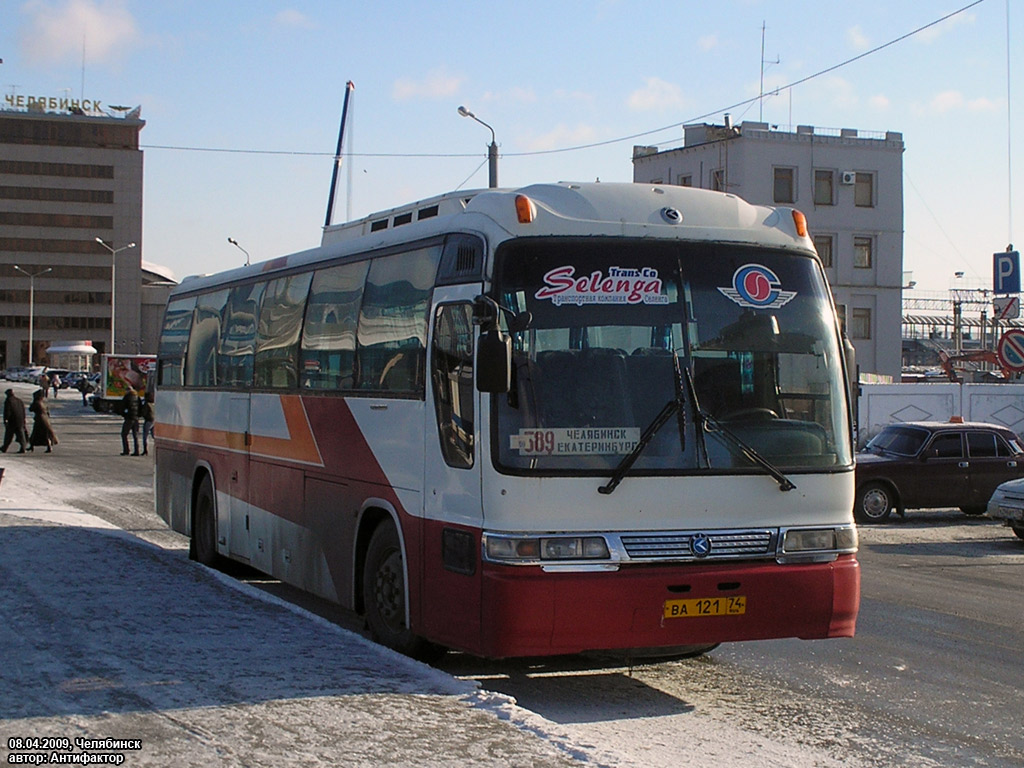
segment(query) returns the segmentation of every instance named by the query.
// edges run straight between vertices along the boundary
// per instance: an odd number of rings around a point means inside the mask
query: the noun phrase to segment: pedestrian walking
[[[58,397],[60,387],[62,382],[58,373],[54,373],[50,379],[50,383],[53,390],[53,395],[55,398]]]
[[[129,456],[128,434],[132,435],[134,446],[134,452],[130,455],[139,456],[139,428],[140,400],[134,388],[130,386],[122,400],[122,414],[124,419],[121,431],[122,447],[121,456]]]
[[[140,414],[143,421],[142,428],[142,444],[143,446],[142,455],[148,455],[148,442],[153,433],[155,421],[154,396],[153,392],[149,389],[146,393],[141,406]]]
[[[75,386],[81,392],[83,406],[88,406],[88,395],[95,391],[96,388],[88,377],[84,376],[79,380]]]
[[[12,389],[7,389],[3,410],[4,437],[0,451],[6,452],[12,441],[17,440],[20,447],[18,453],[25,453],[28,441],[26,430],[26,413],[24,404],[14,393]]]
[[[49,390],[50,380],[49,376],[44,373],[39,376],[38,384],[41,388],[43,393],[41,397],[46,398]]]
[[[57,445],[58,440],[52,428],[49,416],[48,406],[45,401],[45,390],[39,389],[33,395],[33,400],[28,409],[34,414],[33,428],[29,441],[29,451],[33,451],[35,447],[46,446],[46,453],[52,452],[52,446]]]

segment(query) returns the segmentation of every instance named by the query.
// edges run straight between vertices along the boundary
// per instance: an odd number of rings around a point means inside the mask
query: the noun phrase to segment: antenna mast
[[[339,169],[342,161],[342,149],[350,97],[355,87],[353,81],[347,81],[346,87],[335,156],[324,227],[330,227],[333,211]]]

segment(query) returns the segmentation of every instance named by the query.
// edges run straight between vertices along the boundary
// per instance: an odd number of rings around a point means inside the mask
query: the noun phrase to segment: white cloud
[[[433,70],[420,80],[415,80],[411,78],[401,78],[395,81],[392,90],[392,96],[397,101],[406,101],[416,99],[436,100],[451,97],[457,93],[465,79],[462,75],[451,75],[443,67]]]
[[[859,50],[867,50],[870,46],[870,40],[864,34],[860,26],[856,25],[847,30],[847,37],[848,41],[853,48]]]
[[[884,110],[889,108],[890,104],[889,98],[882,94],[878,94],[870,98],[870,105],[877,109]]]
[[[316,25],[313,22],[308,16],[295,9],[284,9],[275,15],[274,20],[275,25],[284,27],[288,27],[302,29],[314,29]]]
[[[595,140],[596,132],[592,126],[581,124],[574,128],[560,124],[549,132],[524,141],[529,151],[541,151],[561,148],[583,144],[591,143]]]
[[[663,110],[685,106],[685,101],[681,87],[655,77],[647,78],[645,86],[632,92],[627,99],[627,104],[630,109],[638,111],[644,111]]]
[[[697,43],[699,48],[703,51],[709,51],[718,46],[718,36],[715,34],[709,34],[699,38]]]
[[[521,87],[514,87],[509,90],[502,92],[496,92],[488,91],[484,93],[482,97],[484,101],[492,102],[517,104],[534,103],[538,100],[533,88]]]
[[[937,25],[928,28],[914,37],[918,42],[929,43],[933,42],[943,35],[954,30],[960,26],[974,24],[977,18],[975,14],[963,12]]]
[[[26,19],[27,30],[20,35],[22,51],[28,61],[34,64],[47,64],[61,62],[67,59],[81,60],[84,43],[86,62],[93,63],[115,59],[139,42],[140,33],[134,17],[122,0],[65,0],[58,2],[43,0],[29,0],[21,9]]]

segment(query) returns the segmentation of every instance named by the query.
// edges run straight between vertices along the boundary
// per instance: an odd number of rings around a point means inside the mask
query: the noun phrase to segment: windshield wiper
[[[684,368],[683,372],[685,376],[688,394],[694,410],[695,420],[701,435],[707,432],[714,431],[722,435],[726,443],[736,449],[750,461],[763,469],[778,482],[781,491],[789,491],[797,488],[793,482],[774,465],[732,431],[732,430],[700,407],[695,388],[688,368]]]
[[[643,432],[639,440],[630,453],[625,456],[613,472],[608,482],[597,489],[603,494],[610,494],[617,488],[633,465],[646,448],[655,435],[674,413],[679,417],[679,427],[681,452],[685,452],[685,426],[682,407],[680,366],[677,354],[673,351],[675,388],[675,397],[668,401],[654,419]]]

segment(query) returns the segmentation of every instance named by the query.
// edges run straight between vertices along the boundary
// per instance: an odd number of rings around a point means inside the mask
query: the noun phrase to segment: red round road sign
[[[1002,334],[997,346],[997,355],[1002,365],[1009,370],[1015,373],[1024,372],[1024,329],[1013,328]]]

